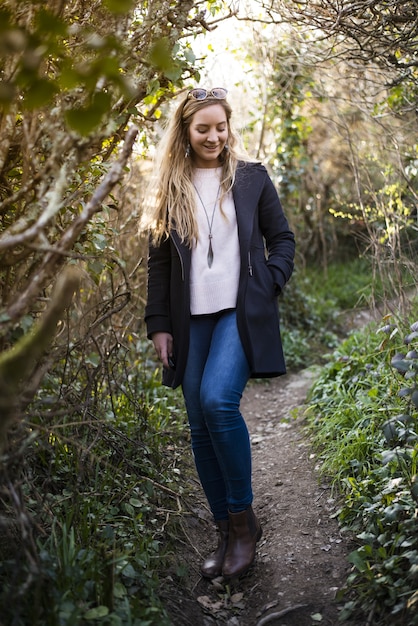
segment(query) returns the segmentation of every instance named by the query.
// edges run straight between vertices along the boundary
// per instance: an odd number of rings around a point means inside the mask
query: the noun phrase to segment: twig
[[[181,517],[180,519],[180,525],[185,536],[187,540],[189,545],[199,557],[200,558],[202,558],[202,555],[198,548],[195,546],[188,533],[181,521]]]
[[[278,619],[288,614],[289,613],[308,606],[307,604],[301,604],[289,607],[281,611],[272,613],[262,618],[257,622],[256,626],[263,626],[268,623],[274,620],[274,619]]]

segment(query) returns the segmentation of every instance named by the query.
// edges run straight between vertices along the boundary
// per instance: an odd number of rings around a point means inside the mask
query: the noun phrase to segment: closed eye
[[[196,131],[200,133],[205,133],[209,131],[209,127],[207,126],[198,126],[200,127],[196,127]],[[225,132],[227,127],[223,126],[222,127],[218,127],[216,128],[217,132]]]

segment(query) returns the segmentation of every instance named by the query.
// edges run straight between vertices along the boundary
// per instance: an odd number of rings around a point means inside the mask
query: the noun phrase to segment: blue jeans
[[[189,353],[182,386],[191,431],[192,447],[197,471],[215,520],[228,519],[228,511],[235,512],[243,511],[252,503],[251,466],[251,452],[249,435],[246,424],[240,412],[240,402],[243,391],[250,376],[250,368],[238,333],[235,311],[228,311],[214,315],[191,318]]]

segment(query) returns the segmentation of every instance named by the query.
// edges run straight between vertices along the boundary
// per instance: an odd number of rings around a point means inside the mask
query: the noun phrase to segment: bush
[[[371,277],[369,265],[365,259],[354,259],[344,264],[336,263],[329,267],[326,276],[316,268],[296,269],[280,300],[280,307],[284,350],[290,369],[299,369],[316,363],[325,364],[328,352],[337,347],[342,337],[346,335],[344,312],[366,302],[366,292],[371,298]]]
[[[4,457],[1,477],[1,503],[3,509],[0,576],[2,616],[4,623],[69,625],[96,623],[114,625],[169,625],[169,619],[159,596],[159,573],[169,566],[169,533],[166,528],[179,516],[178,499],[184,488],[179,483],[182,467],[178,445],[182,442],[183,417],[179,400],[160,387],[160,375],[147,355],[146,347],[132,338],[131,351],[121,345],[101,366],[91,360],[72,382],[70,395],[68,373],[75,370],[66,360],[64,369],[49,374],[40,394],[31,406],[30,421],[15,429],[9,454]],[[66,401],[60,404],[56,396],[67,387]]]
[[[342,614],[342,620],[353,616],[360,609],[373,616],[376,624],[411,626],[418,624],[417,606],[418,598],[418,537],[416,519],[418,496],[417,462],[418,454],[418,324],[407,325],[400,321],[358,332],[349,337],[332,356],[309,395],[308,426],[319,455],[319,465],[323,475],[330,477],[343,498],[338,517],[343,529],[354,535],[358,547],[348,556],[353,568],[347,582],[347,590],[354,593],[354,599],[347,603]]]

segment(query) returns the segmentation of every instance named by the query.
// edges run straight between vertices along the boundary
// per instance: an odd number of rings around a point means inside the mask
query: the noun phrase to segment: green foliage
[[[255,27],[248,45],[250,64],[257,63],[258,105],[250,128],[259,130],[259,147],[256,154],[268,162],[279,187],[281,199],[291,218],[301,256],[325,269],[330,262],[343,259],[344,252],[355,245],[363,251],[372,248],[373,255],[386,261],[391,254],[393,262],[402,263],[405,250],[398,239],[401,231],[415,239],[411,226],[415,216],[416,160],[415,130],[416,72],[400,68],[397,60],[403,56],[399,48],[388,57],[387,77],[374,64],[386,48],[380,42],[387,37],[400,42],[397,31],[399,15],[388,25],[386,3],[374,2],[372,20],[354,2],[346,8],[356,16],[353,22],[339,23],[338,6],[320,0],[298,11],[296,2],[280,2],[280,24],[276,27]],[[359,44],[363,54],[370,44],[374,53],[369,52],[368,63],[353,63],[345,45],[349,39],[359,45],[357,20],[361,20],[365,49]],[[337,30],[348,31],[339,53],[325,34],[338,23]],[[404,30],[401,39],[408,49],[416,46],[415,37]],[[382,19],[385,25],[382,31],[376,31],[373,19]],[[283,13],[288,15],[289,30],[282,27]],[[414,19],[405,7],[404,23]],[[372,83],[385,85],[377,94]],[[399,75],[391,85],[391,80],[398,71]]]
[[[2,30],[2,51],[11,59],[16,56],[15,71],[9,74],[6,64],[3,69],[3,84],[1,101],[5,110],[10,110],[16,100],[20,101],[23,111],[36,109],[54,104],[60,107],[69,127],[82,135],[87,136],[98,127],[105,115],[116,117],[121,114],[121,107],[114,109],[115,102],[121,97],[127,102],[135,102],[140,69],[145,69],[144,58],[138,58],[138,43],[143,52],[144,43],[149,48],[148,57],[150,64],[147,78],[148,82],[156,75],[162,80],[178,81],[189,68],[181,52],[182,47],[170,33],[175,26],[168,17],[160,22],[159,32],[151,33],[153,38],[138,42],[138,37],[145,22],[154,30],[155,26],[150,22],[146,2],[140,5],[132,0],[121,2],[108,1],[94,9],[94,19],[87,21],[77,8],[68,7],[59,11],[50,2],[43,6],[36,1],[25,0],[27,19],[23,20],[20,13],[8,2],[1,12]],[[194,3],[186,3],[185,10],[192,9]],[[162,12],[167,9],[162,6],[153,8]]]
[[[335,327],[330,330],[328,312],[326,312],[326,321],[324,325],[322,304],[316,294],[310,288],[309,282],[302,274],[295,272],[280,299],[281,324],[284,352],[287,357],[288,368],[294,370],[310,366],[313,361],[317,362],[319,355],[335,345],[335,341],[332,337]]]
[[[133,124],[137,125],[139,142],[146,146],[152,124],[159,118],[161,105],[186,84],[199,76],[199,67],[189,39],[200,30],[204,14],[201,4],[188,0],[177,5],[161,0],[151,3],[130,1],[92,3],[88,0],[58,4],[54,1],[23,0],[17,3],[5,0],[0,10],[0,128],[2,139],[0,147],[0,212],[2,217],[0,243],[0,340],[5,348],[12,343],[14,330],[25,315],[36,317],[42,309],[52,283],[64,264],[74,255],[73,263],[92,254],[92,245],[97,250],[98,236],[88,239],[96,224],[79,235],[77,223],[109,170],[108,166]],[[214,14],[227,9],[224,3],[210,2],[207,6]],[[122,179],[124,171],[121,167],[112,177],[113,185]],[[99,201],[95,214],[107,206]],[[136,207],[142,201],[138,193]],[[102,239],[102,251],[106,246]]]
[[[374,327],[352,334],[335,352],[311,391],[308,415],[309,430],[319,454],[319,462],[322,474],[331,478],[342,499],[339,516],[343,529],[356,535],[357,548],[348,556],[353,567],[346,587],[355,597],[345,607],[341,619],[352,617],[360,609],[364,612],[372,612],[379,624],[418,625],[416,609],[418,573],[418,538],[416,530],[418,435],[418,331],[418,324],[388,319],[381,328]]]
[[[170,570],[169,535],[179,513],[181,458],[174,442],[182,439],[183,418],[177,406],[159,387],[160,373],[138,339],[137,328],[143,307],[144,273],[140,267],[145,251],[136,237],[142,188],[142,173],[104,202],[99,202],[95,216],[73,237],[74,229],[94,196],[132,121],[140,127],[140,140],[146,145],[146,133],[164,101],[199,74],[193,50],[185,39],[201,29],[202,5],[188,1],[180,3],[152,2],[61,3],[26,0],[17,3],[6,1],[0,10],[0,132],[0,210],[2,217],[0,244],[1,348],[9,346],[30,327],[49,299],[49,288],[65,261],[81,266],[85,277],[75,306],[58,328],[60,336],[51,351],[40,359],[19,400],[30,417],[13,431],[0,474],[2,519],[0,577],[2,621],[17,624],[164,624],[169,622],[159,597],[157,572]],[[208,3],[213,15],[222,3]]]
[[[368,306],[373,295],[378,299],[382,294],[381,281],[379,277],[374,278],[372,272],[372,263],[367,257],[359,256],[344,261],[340,261],[330,264],[325,275],[316,268],[310,267],[305,270],[305,288],[315,293],[324,310],[331,311],[346,311],[364,306]]]
[[[338,345],[341,336],[345,335],[347,331],[344,319],[345,312],[355,307],[367,304],[372,295],[372,279],[370,265],[366,258],[355,258],[343,263],[334,263],[329,266],[326,276],[316,266],[295,271],[280,301],[280,307],[284,350],[291,370],[303,367],[307,367],[313,363],[323,363],[328,353]],[[376,297],[381,292],[378,280],[374,287]]]
[[[199,79],[199,66],[188,38],[206,28],[203,6],[214,18],[229,5],[219,0],[204,2],[134,2],[130,0],[68,3],[5,0],[0,9],[0,166],[0,211],[2,216],[0,244],[1,346],[11,345],[30,328],[49,296],[49,287],[65,259],[81,265],[87,274],[74,315],[59,326],[60,338],[53,352],[41,361],[21,399],[29,418],[14,430],[1,472],[0,600],[3,620],[15,624],[169,624],[159,596],[159,573],[171,573],[170,536],[180,514],[179,498],[184,497],[180,451],[184,422],[177,399],[159,389],[159,370],[135,333],[144,297],[144,279],[135,237],[139,191],[129,197],[128,184],[105,203],[75,242],[68,235],[108,170],[108,164],[132,120],[140,127],[140,141],[147,146],[150,125],[160,116],[160,106],[191,79]],[[412,613],[415,599],[406,583],[416,584],[416,530],[408,524],[417,498],[416,459],[416,359],[398,346],[403,356],[388,364],[395,351],[379,344],[381,333],[362,355],[363,341],[352,338],[321,379],[312,403],[324,417],[311,424],[323,453],[323,472],[331,472],[347,500],[340,519],[358,534],[360,545],[350,558],[355,567],[351,583],[368,606],[376,596],[391,615]],[[366,201],[364,209],[378,236],[377,253],[400,241],[397,222],[408,225],[416,175],[416,147],[410,145],[411,132],[390,125],[392,144],[401,146],[390,162],[400,164],[399,172],[386,163],[387,145],[379,146],[379,158],[370,158],[370,121],[356,131],[359,111],[372,99],[380,139],[386,105],[399,109],[415,94],[393,88],[384,106],[367,96],[355,105],[347,95],[359,92],[340,82],[336,90],[331,66],[313,73],[316,62],[303,63],[314,46],[303,38],[281,46],[267,42],[275,68],[268,73],[267,120],[274,138],[271,163],[282,188],[286,208],[298,212],[298,240],[318,268],[319,233],[325,233],[321,246],[341,241],[333,232],[337,220],[326,212],[355,207],[348,224],[360,217],[357,190]],[[347,263],[316,278],[314,270],[297,273],[282,298],[283,338],[290,367],[304,367],[334,348],[342,329],[339,311],[354,305],[367,289],[363,269]],[[330,71],[331,106],[322,106],[328,95],[322,79]],[[402,377],[403,387],[393,382],[393,371]],[[41,388],[33,400],[38,382],[49,368]],[[387,344],[400,338],[390,330]],[[129,182],[140,187],[140,173]],[[353,171],[360,188],[353,190]],[[341,92],[342,109],[334,94]],[[386,274],[391,276],[395,254]]]
[[[160,599],[158,573],[170,567],[169,542],[171,519],[179,516],[178,499],[184,491],[181,456],[176,443],[181,440],[184,423],[180,400],[160,387],[158,370],[152,367],[145,346],[131,338],[131,354],[122,346],[113,354],[111,380],[106,374],[106,368],[92,357],[71,383],[71,397],[65,393],[75,366],[67,360],[63,365],[68,373],[50,372],[38,398],[31,407],[31,422],[15,432],[23,449],[3,458],[2,487],[4,512],[25,530],[18,541],[10,535],[7,544],[1,540],[2,558],[0,567],[2,619],[15,624],[54,624],[69,625],[97,623],[113,625],[134,624],[138,626],[170,624]],[[7,473],[13,466],[13,484],[20,483],[19,492],[7,486]],[[55,396],[59,388],[63,399],[61,407]]]

